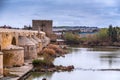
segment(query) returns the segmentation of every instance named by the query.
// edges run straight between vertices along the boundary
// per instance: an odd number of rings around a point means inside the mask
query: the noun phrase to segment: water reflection
[[[110,49],[112,48],[101,49],[103,48],[71,48],[73,49],[71,53],[73,54],[68,54],[64,57],[66,58],[61,57],[56,59],[54,63],[57,65],[63,64],[61,65],[67,66],[72,64],[77,68],[91,68],[95,69],[94,68],[98,69],[99,67],[99,69],[104,68],[120,68],[119,62],[120,64],[120,57],[119,59],[120,55],[120,52],[118,48],[117,49],[115,48]]]
[[[52,79],[52,74],[54,74],[50,72],[46,73],[35,72],[31,74],[33,76],[31,76],[27,79],[25,80],[42,80],[44,78],[51,80],[52,80],[51,77]]]
[[[119,47],[97,47],[93,48],[89,48],[90,51],[115,51],[119,50]]]
[[[120,55],[117,51],[109,54],[101,54],[100,56],[101,62],[107,64],[108,63],[109,68],[116,68],[114,65],[119,65],[120,61]],[[112,67],[112,66],[113,66],[114,67]]]
[[[120,80],[120,72],[110,71],[93,71],[93,69],[120,69],[120,50],[115,48],[72,48],[71,52],[68,54],[64,56],[66,57],[60,57],[55,59],[54,64],[58,65],[62,65],[66,66],[70,65],[74,65],[76,69],[74,71],[70,72],[63,72],[57,73],[59,72],[52,73],[38,74],[34,74],[30,76],[27,80],[42,80],[43,76],[44,77],[48,78],[48,80],[76,80],[74,79],[79,80]]]

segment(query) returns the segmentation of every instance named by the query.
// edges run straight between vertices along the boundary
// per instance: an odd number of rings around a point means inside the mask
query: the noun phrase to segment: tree
[[[108,34],[109,36],[108,31],[108,29],[106,28],[104,28],[100,30],[96,35],[97,39],[95,40],[102,41],[107,41],[108,39]]]
[[[117,40],[120,41],[120,27],[117,26],[116,28],[117,34]]]
[[[108,31],[109,39],[112,40],[112,27],[113,29],[112,25],[109,25]]]
[[[112,27],[112,25],[110,25],[108,31],[109,39],[113,42],[117,41],[117,27]]]
[[[117,31],[115,27],[114,26],[113,30],[112,34],[113,32],[112,37],[112,42],[118,41],[117,40]]]
[[[64,37],[67,43],[70,44],[76,44],[80,43],[80,40],[79,35],[71,33],[72,32],[68,32],[64,34]]]

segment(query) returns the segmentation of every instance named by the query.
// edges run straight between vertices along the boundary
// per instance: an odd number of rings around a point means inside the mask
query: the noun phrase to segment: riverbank
[[[48,80],[72,80],[76,79],[81,80],[90,80],[88,79],[97,80],[118,80],[119,77],[120,79],[119,73],[120,75],[120,70],[119,72],[120,67],[119,63],[120,59],[120,54],[119,54],[120,49],[114,49],[102,47],[95,49],[97,48],[91,48],[93,47],[89,48],[77,47],[72,47],[71,53],[70,51],[69,54],[66,54],[65,57],[59,57],[55,59],[54,64],[57,65],[61,65],[65,66],[74,65],[75,69],[73,71],[69,72],[68,71],[64,72],[65,71],[59,72],[41,72],[33,73],[29,76],[27,80],[35,80],[33,79],[39,80],[43,80],[41,79],[46,78]]]
[[[45,64],[47,65],[43,66],[40,64],[37,65],[37,69],[35,66],[34,67],[32,62],[35,60],[26,60],[23,66],[19,67],[15,67],[9,68],[8,72],[9,71],[8,75],[4,76],[6,77],[1,78],[1,80],[23,80],[30,75],[30,72],[53,72],[58,71],[56,72],[65,71],[72,71],[74,68],[74,66],[57,66],[53,65],[52,61],[57,57],[61,57],[60,56],[64,57],[64,56],[67,52],[68,51],[62,49],[65,48],[66,50],[66,47],[62,46],[62,47],[58,45],[49,44],[49,45],[42,49],[44,50],[40,51],[42,52],[38,54],[40,56],[36,59],[38,60],[42,60],[45,59]],[[53,66],[54,67],[50,67],[51,63]]]
[[[79,45],[88,46],[111,46],[120,47],[120,42],[113,42],[105,41],[107,42],[101,41],[102,42],[98,41],[85,41],[87,42],[83,42]]]
[[[63,46],[65,47],[61,46],[52,44],[50,44],[45,48],[43,49],[39,55],[43,57],[43,59],[42,60],[38,59],[33,60],[32,65],[33,63],[34,68],[33,69],[34,72],[53,72],[58,71],[56,72],[63,71],[71,71],[75,68],[74,67],[73,65],[67,66],[61,66],[63,65],[58,66],[54,65],[53,62],[55,58],[60,57],[62,56],[63,58],[66,53],[67,55],[67,50],[66,52],[67,48],[68,47]]]
[[[42,68],[40,67],[36,67],[32,70],[35,72],[58,72],[69,71],[73,71],[74,67],[73,65],[68,66],[64,66],[60,65],[61,66],[56,66],[49,68],[44,68],[46,67]]]

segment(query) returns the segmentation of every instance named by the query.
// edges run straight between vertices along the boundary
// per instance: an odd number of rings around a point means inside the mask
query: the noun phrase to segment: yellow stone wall
[[[12,33],[4,33],[6,32],[2,33],[2,37],[1,35],[2,39],[1,44],[1,48],[4,49],[9,45],[11,44],[12,38]]]
[[[22,49],[16,49],[12,50],[3,50],[4,55],[3,56],[3,63],[5,67],[9,67],[18,66],[22,66],[24,63],[24,50]]]
[[[43,47],[41,42],[40,44],[39,42],[39,52],[42,51],[42,47]]]
[[[18,46],[18,38],[19,36],[25,36],[28,37],[28,36],[33,36],[33,35],[39,38],[39,39],[41,39],[42,42],[41,43],[38,43],[38,47],[40,48],[38,50],[41,51],[43,47],[46,47],[44,45],[47,42],[45,38],[46,37],[46,33],[41,31],[41,30],[38,36],[38,31],[33,31],[33,30],[17,30],[17,29],[3,29],[3,28],[0,28],[0,47],[3,50],[6,49],[6,47],[12,44],[13,36],[15,38],[16,45]],[[34,50],[31,51],[32,47],[30,47],[31,48],[30,51],[28,49],[27,52],[30,52],[30,54],[28,54],[29,57],[34,58],[37,56],[37,54],[33,54],[37,51]],[[15,57],[18,58],[18,57],[16,57],[18,54],[17,53],[19,53],[19,51],[16,50],[15,52],[14,51],[10,50],[11,52],[10,53],[16,54],[16,56],[14,57],[15,58]],[[6,57],[3,57],[4,58],[4,61]],[[11,62],[10,64],[12,64]],[[35,57],[32,56],[35,56]],[[23,61],[20,61],[23,62]],[[14,45],[14,44],[13,44]],[[11,61],[12,62],[12,61]]]
[[[3,66],[6,66],[11,67],[16,65],[17,66],[22,66],[24,64],[24,60],[25,58],[23,57],[28,56],[26,57],[32,59],[37,58],[36,46],[29,46],[25,47],[27,46],[21,46],[25,49],[11,49],[13,48],[7,49],[9,45],[13,44],[12,43],[13,37],[15,38],[16,45],[19,46],[18,43],[18,37],[20,36],[24,36],[28,37],[29,36],[33,36],[33,35],[37,37],[42,41],[38,43],[38,51],[41,51],[45,44],[49,44],[47,43],[51,40],[47,39],[46,38],[46,33],[41,31],[40,32],[38,36],[38,31],[26,30],[9,29],[4,29],[0,28],[0,52],[2,49],[3,54],[0,54],[0,75],[3,74]]]
[[[18,30],[14,29],[16,30],[12,29],[4,29],[0,28],[0,43],[1,49],[5,49],[7,46],[11,45],[13,37],[15,37],[16,41],[16,45],[18,45],[18,37],[21,36],[30,36],[34,35],[37,36],[38,35],[38,31],[26,30]],[[42,38],[43,40],[46,35],[45,32],[40,31],[42,32],[40,32],[40,38],[39,36],[40,40]]]
[[[3,56],[4,55],[0,54],[0,74],[3,74]]]

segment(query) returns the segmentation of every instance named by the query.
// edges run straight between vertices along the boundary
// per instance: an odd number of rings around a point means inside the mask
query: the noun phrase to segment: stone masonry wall
[[[32,20],[32,28],[33,30],[37,30],[37,32],[40,28],[40,32],[41,31],[45,32],[48,37],[53,33],[52,30],[52,20]]]
[[[3,55],[4,54],[0,53],[0,75],[4,74],[3,73]]]
[[[2,34],[1,38],[2,36],[1,46],[2,44],[1,48],[3,49],[7,47],[7,46],[11,44],[12,38],[12,33],[2,33]]]
[[[20,49],[16,50],[18,49],[14,50],[3,50],[4,55],[3,56],[3,62],[4,66],[9,67],[18,66],[22,66],[24,63],[24,50],[22,49],[18,50]]]

